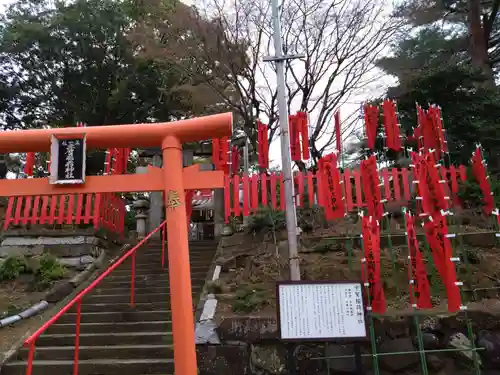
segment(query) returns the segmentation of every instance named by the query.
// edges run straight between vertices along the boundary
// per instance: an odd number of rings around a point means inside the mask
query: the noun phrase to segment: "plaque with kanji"
[[[83,184],[85,181],[85,167],[86,155],[85,138],[58,139],[57,137],[52,137],[51,153],[50,182],[53,184]]]
[[[278,282],[277,289],[278,322],[281,339],[287,341],[334,341],[339,340],[343,341],[365,339],[367,334],[362,282],[331,282],[327,281],[315,282],[300,281],[292,282]]]

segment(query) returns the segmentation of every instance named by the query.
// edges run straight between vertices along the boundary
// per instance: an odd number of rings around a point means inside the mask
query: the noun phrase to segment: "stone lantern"
[[[138,239],[142,239],[146,236],[147,232],[147,225],[148,213],[150,205],[149,200],[145,197],[139,197],[132,205],[136,212],[135,219],[136,217],[136,228]]]

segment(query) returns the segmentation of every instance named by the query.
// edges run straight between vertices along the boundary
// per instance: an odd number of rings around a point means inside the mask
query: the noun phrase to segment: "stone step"
[[[130,287],[130,281],[126,287],[121,287],[107,286],[94,289],[91,293],[95,295],[104,294],[125,294],[130,293],[131,288]],[[152,287],[151,286],[147,287],[140,287],[135,286],[135,291],[136,295],[142,294],[155,293],[164,293],[169,294],[170,290],[168,283],[167,285],[163,285]],[[201,290],[201,286],[196,286],[192,288],[192,290],[198,292]]]
[[[135,281],[135,286],[140,287],[139,283],[152,283],[159,283],[162,285],[170,285],[169,275],[153,275],[151,276],[143,275],[140,276],[136,276]],[[123,283],[130,285],[131,274],[127,276],[109,276],[102,281],[99,285],[100,287],[112,285],[117,283],[123,285]],[[205,282],[205,277],[202,277],[195,275],[196,277],[191,276],[191,285],[203,285]]]
[[[88,333],[82,332],[80,335],[80,345],[85,346],[104,346],[127,345],[155,345],[164,344],[168,345],[172,343],[172,336],[171,332],[141,332],[119,333]],[[57,346],[63,347],[75,345],[75,336],[74,332],[70,334],[49,334],[45,333],[36,340],[36,347],[50,347]]]
[[[168,270],[162,270],[161,268],[157,269],[153,268],[154,269],[136,269],[135,272],[136,277],[152,277],[168,275]],[[198,278],[202,277],[202,278],[206,277],[208,272],[209,268],[208,266],[200,268],[191,269],[191,276]],[[120,268],[113,271],[108,277],[130,276],[133,270],[128,268]]]
[[[142,275],[157,275],[168,274],[168,268],[162,269],[160,265],[155,266],[147,267],[142,266],[140,267],[136,265],[135,274],[139,276]],[[127,275],[131,274],[132,270],[131,265],[122,265],[116,269],[112,272],[110,276],[118,276]],[[207,264],[202,266],[193,266],[190,268],[191,274],[202,274],[206,275],[209,269],[210,265],[211,264]]]
[[[136,254],[136,258],[155,258],[161,260],[162,249],[160,248],[154,249],[156,248],[147,248],[149,249],[138,250]],[[197,251],[189,251],[189,259],[208,259],[213,258],[216,252],[216,248],[213,249]],[[165,248],[165,260],[168,256],[168,250],[169,249]]]
[[[165,287],[169,287],[170,283],[169,282],[168,277],[151,278],[140,277],[136,277],[135,284],[135,288],[142,288]],[[126,278],[108,280],[106,277],[99,285],[99,289],[120,288],[130,288],[131,280],[130,276]],[[198,278],[191,281],[193,289],[195,291],[194,287],[201,287],[205,284],[205,279]]]
[[[164,320],[162,321],[132,322],[111,322],[89,323],[80,323],[80,333],[130,333],[146,331],[153,332],[164,332],[171,331],[173,322]],[[48,334],[69,334],[75,332],[76,327],[74,323],[61,324],[57,323],[49,327],[46,332]]]
[[[88,304],[117,303],[126,303],[130,302],[131,298],[130,293],[125,293],[123,294],[92,294],[84,298],[82,302],[82,307]],[[142,293],[140,294],[136,293],[134,297],[134,303],[153,303],[166,301],[170,299],[170,293]],[[193,298],[198,295],[198,291],[192,291]]]
[[[82,304],[82,312],[109,312],[130,311],[131,309],[129,302],[123,303],[117,303],[111,304],[103,302],[103,303]],[[135,311],[143,311],[166,310],[170,310],[170,304],[169,300],[159,302],[151,303],[135,303],[133,309]],[[69,310],[69,312],[76,312],[76,306]]]
[[[157,359],[134,359],[124,360],[110,359],[95,359],[83,360],[79,362],[79,375],[125,375],[158,374],[173,373],[174,362],[170,359],[159,358]],[[54,360],[49,360],[43,361],[39,360],[33,362],[33,368],[32,375],[66,375],[73,374],[73,360],[60,361]],[[26,371],[26,362],[22,361],[7,363],[2,369],[2,375],[25,375]]]
[[[106,359],[147,359],[155,358],[159,359],[163,358],[168,359],[173,358],[173,345],[160,344],[154,345],[126,345],[104,346],[80,346],[78,354],[79,360]],[[35,360],[73,360],[75,355],[75,346],[55,347],[41,347],[36,349],[35,356]],[[17,359],[22,361],[27,359],[28,355],[28,349],[23,349],[18,354]]]
[[[81,317],[81,323],[90,323],[113,322],[145,322],[152,321],[171,320],[171,310],[141,311],[135,311],[131,310],[129,311],[101,312],[103,311],[95,312],[82,312]],[[57,320],[57,324],[72,323],[76,322],[77,313],[65,313]]]

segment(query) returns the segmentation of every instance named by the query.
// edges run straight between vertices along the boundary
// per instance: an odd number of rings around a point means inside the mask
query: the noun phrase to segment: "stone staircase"
[[[134,309],[129,306],[130,295],[131,258],[127,260],[99,284],[96,289],[83,299],[81,310],[81,328],[79,358],[79,375],[138,375],[153,374],[172,375],[174,371],[168,272],[161,269],[161,242],[151,241],[137,250],[136,263],[135,304]],[[76,311],[72,310],[65,314],[36,341],[36,351],[32,375],[68,375],[73,374]],[[216,243],[212,241],[198,241],[190,243],[190,252],[193,294],[193,303],[195,308],[216,249]],[[26,375],[28,349],[23,349],[1,369],[0,375]]]

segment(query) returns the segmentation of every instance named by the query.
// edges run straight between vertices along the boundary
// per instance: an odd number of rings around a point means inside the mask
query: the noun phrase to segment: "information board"
[[[85,168],[86,154],[85,137],[66,139],[58,139],[56,136],[52,137],[51,152],[51,159],[50,182],[54,184],[81,184],[85,182]]]
[[[319,341],[350,340],[366,338],[367,334],[365,319],[365,310],[363,302],[362,282],[303,282],[302,281],[277,283],[278,320],[279,328],[282,340],[295,341]]]

